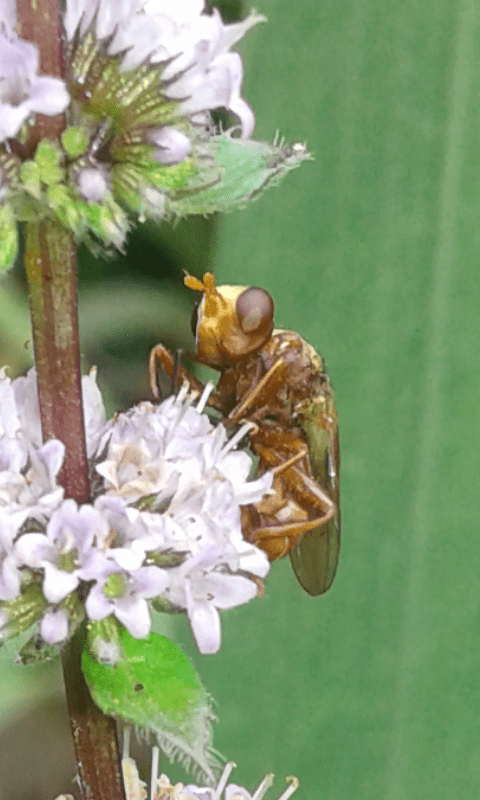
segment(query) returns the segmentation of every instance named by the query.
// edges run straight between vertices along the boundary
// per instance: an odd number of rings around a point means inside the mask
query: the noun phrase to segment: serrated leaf
[[[213,165],[210,169],[210,175],[206,174],[204,169],[200,170],[197,184],[191,182],[186,190],[171,194],[166,199],[166,210],[182,216],[189,214],[207,214],[219,211],[223,212],[244,207],[247,203],[260,195],[264,189],[277,183],[289,171],[299,166],[310,155],[302,144],[289,145],[234,139],[226,133],[212,138],[205,146],[207,154],[213,158]]]
[[[179,758],[184,763],[212,779],[217,763],[211,751],[211,723],[214,717],[211,709],[209,697],[192,666],[178,646],[165,637],[152,633],[145,639],[135,639],[124,629],[120,627],[120,640],[124,655],[114,666],[98,663],[86,647],[82,659],[82,669],[94,701],[104,712],[134,724],[154,736],[167,756]]]

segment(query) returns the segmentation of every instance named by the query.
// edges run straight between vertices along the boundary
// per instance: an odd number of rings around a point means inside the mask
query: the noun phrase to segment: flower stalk
[[[70,233],[56,222],[47,220],[42,222],[26,222],[25,266],[28,279],[43,440],[58,439],[65,444],[66,454],[59,481],[64,486],[66,495],[81,503],[87,502],[90,495],[81,392],[81,383],[77,310],[76,265],[76,249]]]
[[[65,460],[58,480],[64,487],[66,496],[82,504],[89,499],[90,491],[81,390],[80,358],[77,299],[76,247],[71,233],[53,219],[26,222],[24,260],[28,280],[43,440],[58,439],[66,445]],[[65,686],[83,798],[87,800],[125,800],[115,721],[101,712],[93,702],[81,671],[82,629],[66,647],[62,658]],[[17,18],[20,36],[38,45],[41,72],[63,78],[62,47],[63,37],[59,0],[20,0],[17,4]],[[65,126],[64,116],[37,115],[35,124],[30,129],[26,150],[32,151],[43,137],[58,138]]]

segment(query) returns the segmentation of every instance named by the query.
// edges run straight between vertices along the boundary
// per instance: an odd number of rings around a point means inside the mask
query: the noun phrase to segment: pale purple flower
[[[52,645],[61,643],[67,639],[69,630],[68,623],[68,617],[64,609],[52,609],[46,611],[40,622],[40,633],[43,640],[48,644]]]
[[[97,535],[97,546],[107,559],[114,562],[124,570],[137,570],[144,562],[147,551],[166,549],[164,531],[165,526],[162,515],[142,512],[135,508],[128,505],[123,497],[112,495],[102,495],[95,500],[95,507],[102,515],[106,523],[106,531],[101,535]]]
[[[111,561],[105,568],[90,591],[85,604],[88,617],[92,620],[101,620],[113,613],[134,638],[144,638],[150,633],[151,623],[149,606],[147,600],[163,594],[168,582],[168,577],[165,571],[153,566],[142,567],[138,569],[129,571],[121,569]]]
[[[87,166],[80,169],[75,176],[77,188],[81,196],[88,202],[98,203],[102,201],[110,190],[110,183],[107,171],[102,165],[96,165],[94,166]]]
[[[21,471],[13,469],[0,470],[0,506],[10,513],[25,511],[32,518],[44,522],[63,499],[63,488],[55,482],[63,461],[65,449],[63,444],[57,440],[50,440],[37,450],[32,446],[28,446],[28,468]],[[0,438],[0,461],[4,460],[5,450],[10,451],[11,441]]]
[[[171,397],[158,406],[145,402],[105,423],[104,409],[93,373],[84,380],[84,399],[90,455],[103,483],[96,481],[93,503],[80,506],[72,499],[63,500],[63,488],[56,483],[64,459],[64,445],[56,439],[40,444],[39,414],[34,372],[13,382],[0,374],[0,396],[5,402],[0,411],[0,461],[7,468],[0,471],[0,551],[0,600],[17,598],[20,590],[20,569],[41,573],[43,595],[51,607],[43,614],[40,629],[52,644],[68,637],[68,621],[56,606],[74,591],[91,583],[85,605],[90,620],[101,620],[113,614],[135,637],[147,636],[151,628],[149,599],[162,596],[174,606],[186,610],[201,653],[217,652],[221,642],[220,610],[248,602],[258,593],[256,578],[264,578],[270,567],[265,553],[242,539],[240,505],[259,501],[271,487],[271,473],[249,482],[251,457],[236,448],[249,428],[245,425],[229,440],[223,424],[214,425],[203,411],[213,386],[207,386],[195,407],[198,396],[185,385],[176,397]]]
[[[252,26],[263,20],[262,16],[252,14],[240,23],[224,24],[217,9],[207,14],[203,0],[185,0],[181,2],[169,0],[67,0],[64,24],[68,40],[72,40],[77,30],[83,35],[93,26],[97,40],[108,42],[108,54],[121,56],[123,70],[131,70],[146,62],[165,64],[162,75],[163,92],[167,98],[178,100],[178,115],[199,119],[203,125],[206,120],[205,114],[214,109],[227,108],[239,118],[243,139],[250,137],[254,126],[254,116],[250,107],[241,96],[243,70],[240,55],[228,51]],[[182,149],[186,154],[190,151],[178,142],[167,147],[176,160],[159,160],[164,164],[175,163]]]
[[[194,637],[201,653],[211,654],[219,651],[221,640],[221,630],[219,609],[231,608],[248,602],[258,594],[257,586],[254,581],[242,576],[229,573],[223,566],[224,560],[223,547],[213,546],[203,550],[197,555],[184,562],[181,566],[170,571],[170,583],[165,592],[166,597],[176,606],[186,608]]]
[[[191,148],[191,143],[189,138],[185,134],[171,126],[163,126],[163,127],[149,133],[147,137],[149,142],[156,147],[155,154],[155,158],[162,164],[169,165],[182,162],[190,152]]]
[[[262,800],[273,783],[273,773],[268,773],[254,792],[250,793],[246,788],[236,784],[228,782],[231,773],[236,766],[235,762],[228,762],[225,767],[216,787],[199,786],[192,784],[184,785],[180,783],[172,785],[167,775],[163,774],[157,779],[152,774],[152,784],[156,785],[158,793],[163,800]],[[277,800],[288,800],[298,788],[298,779],[291,777],[287,779],[290,784]],[[153,748],[154,754],[151,762],[156,764],[155,752],[157,748]]]
[[[22,436],[38,447],[42,445],[42,436],[38,398],[36,370],[32,367],[26,375],[15,379],[11,385],[14,393],[16,413],[19,421],[18,425],[22,432]],[[105,411],[102,398],[96,382],[96,369],[92,368],[89,374],[82,377],[82,394],[87,446],[87,455],[91,456],[97,449],[100,437],[104,430],[105,424]]]
[[[38,48],[31,43],[18,38],[14,32],[4,27],[0,32],[0,141],[4,141],[16,135],[26,120],[34,113],[41,113],[48,116],[62,113],[69,103],[70,98],[63,81],[57,78],[37,75],[39,64]]]
[[[0,600],[11,600],[16,598],[20,593],[20,587],[21,579],[20,568],[14,552],[14,540],[27,515],[27,511],[25,510],[9,513],[0,507]]]
[[[227,52],[252,27],[265,18],[253,13],[240,23],[224,24],[217,9],[211,14],[205,13],[205,3],[198,0],[185,0],[181,3],[170,0],[146,0],[145,9],[157,24],[162,34],[152,60],[168,61],[163,74],[163,80],[168,81],[167,96],[180,101],[180,111],[190,117],[217,108],[226,107],[240,119],[243,139],[251,135],[254,125],[254,116],[250,107],[241,97],[240,93],[243,76],[242,62],[239,54]]]
[[[45,533],[24,533],[18,540],[15,547],[15,555],[21,565],[43,570],[44,575],[42,587],[45,598],[51,603],[58,603],[75,590],[82,578],[87,580],[96,575],[103,566],[105,560],[96,547],[96,537],[102,534],[107,525],[101,514],[90,505],[78,506],[74,499],[68,499],[52,514]]]

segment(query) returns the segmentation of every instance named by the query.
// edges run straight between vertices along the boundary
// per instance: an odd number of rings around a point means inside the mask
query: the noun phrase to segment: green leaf
[[[16,256],[18,248],[18,239],[17,226],[13,211],[9,203],[0,205],[0,274],[12,266]]]
[[[197,179],[193,179],[186,190],[170,194],[166,201],[166,210],[181,216],[188,214],[208,214],[218,211],[230,211],[237,208],[242,208],[262,193],[264,189],[277,183],[289,171],[296,168],[310,156],[303,145],[297,144],[291,146],[250,140],[246,141],[233,138],[226,133],[212,138],[205,146],[206,151],[213,159],[213,166],[201,166]]]
[[[152,633],[145,639],[134,639],[123,627],[119,626],[119,639],[123,655],[115,666],[99,663],[93,656],[88,647],[83,651],[82,668],[93,699],[104,712],[134,724],[154,735],[163,751],[170,757],[175,757],[210,778],[213,776],[217,763],[211,751],[211,723],[214,718],[209,697],[189,661],[177,645],[165,637]]]

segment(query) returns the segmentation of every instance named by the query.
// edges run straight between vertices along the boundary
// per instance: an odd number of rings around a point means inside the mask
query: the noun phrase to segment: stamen
[[[156,792],[157,784],[158,771],[159,757],[159,746],[153,746],[152,749],[151,775],[150,782],[150,800],[154,800]]]
[[[126,759],[129,758],[129,753],[131,737],[131,726],[125,726],[123,732],[123,750],[122,759]]]
[[[236,447],[239,442],[248,432],[252,430],[257,429],[257,425],[255,423],[246,421],[240,428],[231,439],[230,439],[222,450],[222,455],[224,455],[232,449]]]
[[[299,782],[297,778],[293,776],[290,776],[285,779],[291,784],[281,796],[278,800],[288,800],[293,794],[297,789],[299,785]]]
[[[213,382],[209,381],[205,386],[200,399],[197,404],[196,409],[198,413],[202,413],[207,403],[210,396],[214,390],[215,386]]]
[[[180,390],[178,394],[175,399],[175,405],[183,405],[185,399],[189,393],[190,389],[190,386],[187,381],[184,381]]]
[[[223,772],[217,787],[213,796],[212,800],[220,800],[221,795],[228,781],[229,777],[231,773],[237,766],[236,762],[231,761],[226,764]]]
[[[274,774],[272,773],[268,773],[263,780],[257,789],[252,798],[252,800],[261,800],[264,796],[268,789],[272,786],[273,782]]]

